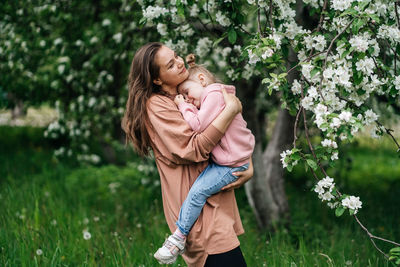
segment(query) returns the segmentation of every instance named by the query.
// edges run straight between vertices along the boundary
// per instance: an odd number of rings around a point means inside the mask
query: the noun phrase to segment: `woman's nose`
[[[178,62],[179,67],[181,67],[185,64],[184,63],[183,59],[179,57]]]

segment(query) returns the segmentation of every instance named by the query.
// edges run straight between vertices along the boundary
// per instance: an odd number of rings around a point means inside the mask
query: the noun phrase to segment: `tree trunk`
[[[243,114],[249,126],[256,138],[256,143],[253,155],[254,172],[254,176],[250,181],[245,184],[245,190],[249,203],[253,210],[258,224],[261,229],[270,228],[281,223],[287,223],[290,217],[289,207],[285,191],[283,178],[284,170],[280,161],[280,153],[289,148],[293,140],[293,130],[295,118],[289,114],[287,110],[280,109],[276,120],[272,136],[265,150],[263,149],[262,142],[265,136],[266,121],[264,111],[257,110],[256,103],[257,96],[256,91],[260,84],[260,80],[252,80],[250,84],[243,82],[239,83],[238,92],[243,104]],[[286,68],[290,69],[290,62],[296,61],[296,54],[290,49]],[[298,74],[292,71],[288,76],[289,83],[292,83],[294,79]]]
[[[260,228],[269,228],[274,225],[281,222],[285,223],[289,217],[289,208],[286,195],[284,188],[284,179],[283,181],[284,170],[280,161],[280,153],[287,148],[291,141],[294,119],[290,116],[286,110],[280,110],[274,129],[272,137],[268,144],[267,148],[263,151],[261,142],[256,142],[255,150],[253,154],[254,176],[249,182],[245,184],[245,190],[250,204],[256,216],[257,221]]]

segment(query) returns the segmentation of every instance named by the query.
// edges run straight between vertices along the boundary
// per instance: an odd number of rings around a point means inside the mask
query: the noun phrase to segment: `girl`
[[[246,123],[240,113],[237,114],[222,138],[212,151],[212,157],[213,161],[208,166],[200,175],[193,184],[180,210],[176,231],[169,237],[162,247],[158,249],[154,256],[161,263],[172,263],[176,260],[178,255],[184,253],[185,242],[190,230],[197,219],[207,199],[211,196],[219,192],[225,186],[233,182],[238,178],[232,172],[247,170],[254,147],[255,139],[250,130],[246,127]],[[216,78],[205,68],[195,64],[195,56],[192,54],[185,58],[190,67],[188,79],[179,85],[178,90],[180,94],[175,97],[174,102],[178,107],[184,118],[193,130],[197,132],[202,132],[206,129],[225,107],[223,95],[221,89],[225,88],[234,94],[235,88],[232,86],[228,86],[217,83]]]

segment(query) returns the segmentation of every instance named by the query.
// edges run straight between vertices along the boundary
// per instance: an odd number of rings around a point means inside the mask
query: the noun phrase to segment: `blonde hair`
[[[190,54],[186,56],[186,61],[189,66],[188,72],[189,72],[188,80],[195,80],[196,75],[200,73],[203,73],[211,83],[215,83],[220,81],[209,71],[203,66],[195,63],[196,58],[194,54]]]

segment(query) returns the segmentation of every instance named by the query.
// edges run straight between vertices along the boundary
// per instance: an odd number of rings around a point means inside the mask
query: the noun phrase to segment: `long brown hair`
[[[146,108],[147,101],[153,93],[161,93],[161,87],[153,83],[154,79],[158,78],[159,74],[159,67],[155,62],[155,57],[158,51],[164,44],[157,42],[153,42],[145,45],[138,49],[132,61],[128,81],[129,93],[124,116],[122,120],[122,127],[126,134],[126,143],[132,142],[134,148],[140,156],[149,156],[150,139],[145,126],[145,122],[148,118]]]

